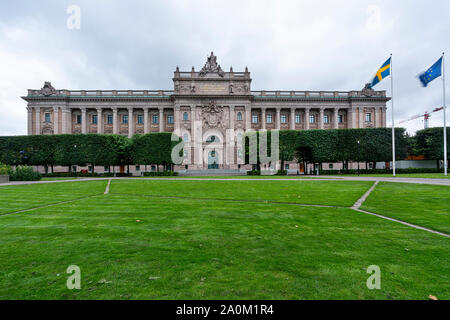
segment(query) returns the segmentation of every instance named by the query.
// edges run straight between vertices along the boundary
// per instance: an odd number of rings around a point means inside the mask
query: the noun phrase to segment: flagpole
[[[446,125],[446,102],[445,83],[445,65],[444,60],[445,52],[443,52],[442,55],[442,63],[443,83],[443,109],[444,115],[443,119],[444,123],[443,129],[444,139],[444,175],[447,176],[447,144]]]
[[[392,160],[393,166],[393,174],[394,178],[396,176],[395,151],[395,131],[394,112],[394,98],[393,73],[392,52],[390,55],[391,59],[390,63],[391,83],[391,93],[392,113],[392,154],[393,162]]]

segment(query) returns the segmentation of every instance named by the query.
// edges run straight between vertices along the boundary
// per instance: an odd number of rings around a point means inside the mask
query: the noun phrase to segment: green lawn
[[[416,184],[398,183],[380,182],[365,203],[363,204],[362,209],[381,214],[394,218],[450,234],[450,186],[422,185]]]
[[[185,197],[216,199],[236,199],[246,201],[262,201],[266,200],[278,202],[330,205],[339,206],[351,206],[369,189],[373,182],[367,181],[255,181],[184,181],[176,180],[166,181],[144,180],[128,180],[130,179],[111,184],[111,192],[113,193],[153,195],[151,196]]]
[[[350,205],[371,186],[371,182],[330,181],[180,181],[113,180],[110,195],[102,195],[107,181],[56,183],[0,188],[1,208],[14,209],[15,199],[22,199],[20,207],[37,205],[62,201],[92,194],[98,195],[71,202],[20,213],[0,216],[0,299],[427,299],[428,295],[434,295],[441,299],[450,299],[450,239],[345,208],[306,207],[273,202],[250,202],[245,200],[266,200],[286,202]],[[370,290],[366,287],[367,267],[375,264],[381,267],[381,290]],[[68,290],[66,268],[74,264],[81,268],[81,290]],[[444,205],[445,198],[439,198],[434,205]],[[34,194],[41,194],[41,201],[37,203]]]
[[[37,185],[35,184],[8,186],[0,186],[0,215],[3,214],[16,211],[55,203],[84,197],[96,194],[100,194],[104,192],[107,182],[104,180],[102,181],[71,182],[57,183],[46,183]]]
[[[449,179],[450,177],[449,175],[446,176],[442,173],[412,173],[408,174],[396,174],[396,176],[394,177],[401,178],[420,178],[439,179]],[[393,175],[391,174],[362,174],[359,176],[363,177],[393,177]],[[358,176],[357,174],[343,174],[339,175],[336,176],[334,174],[333,177],[342,176]]]

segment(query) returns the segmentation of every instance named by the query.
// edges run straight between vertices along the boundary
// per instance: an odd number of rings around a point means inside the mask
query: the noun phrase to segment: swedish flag
[[[376,74],[371,83],[371,87],[373,87],[377,84],[382,80],[390,75],[391,63],[391,58],[389,58],[379,69]]]

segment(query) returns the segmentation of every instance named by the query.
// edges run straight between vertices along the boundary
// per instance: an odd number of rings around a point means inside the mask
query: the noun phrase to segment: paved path
[[[70,182],[91,181],[104,180],[148,180],[171,181],[177,181],[181,180],[190,181],[293,181],[291,182],[300,181],[359,181],[363,181],[409,183],[450,186],[450,179],[415,178],[386,177],[340,176],[322,176],[315,178],[300,177],[296,178],[217,178],[211,177],[212,178],[179,177],[151,177],[145,178],[135,177],[131,178],[127,177],[115,177],[83,178],[64,180],[38,181],[18,181],[0,184],[0,186],[6,186],[30,184],[40,184],[49,183]]]

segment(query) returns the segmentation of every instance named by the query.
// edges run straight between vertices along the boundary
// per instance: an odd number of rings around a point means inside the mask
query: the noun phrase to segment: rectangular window
[[[289,170],[289,164],[285,164],[285,170]]]
[[[136,165],[136,171],[140,171],[140,166],[138,165]]]
[[[107,115],[107,124],[113,124],[113,115]]]
[[[329,123],[329,116],[328,115],[324,115],[324,123],[327,124]]]
[[[343,115],[339,115],[338,118],[339,123],[343,123]]]
[[[167,123],[169,124],[173,124],[174,123],[174,119],[173,115],[168,115],[167,118]]]
[[[154,172],[156,171],[156,166],[154,165],[151,166],[151,171]]]
[[[295,123],[297,123],[297,124],[301,122],[301,119],[300,114],[296,114],[295,117]]]
[[[153,114],[152,119],[153,124],[158,124],[159,123],[158,119],[158,115],[157,114]]]
[[[123,115],[122,118],[122,123],[124,124],[128,124],[128,115]]]
[[[329,169],[333,169],[333,164],[331,162],[329,165]]]
[[[45,122],[48,123],[51,121],[50,118],[50,113],[45,113]]]
[[[314,115],[310,115],[309,120],[309,122],[312,123],[310,124],[315,123],[315,116]]]
[[[139,124],[143,124],[143,115],[138,115],[137,118],[137,123]]]
[[[105,172],[109,172],[109,166],[104,166],[104,170]]]
[[[366,113],[366,122],[371,122],[371,113]]]
[[[189,113],[185,112],[183,114],[183,119],[184,121],[188,121],[189,119],[188,114]]]
[[[282,114],[281,117],[281,123],[283,123],[283,124],[287,123],[287,116],[284,114]]]
[[[257,122],[258,124],[258,115],[254,114],[252,116],[252,123],[256,124]]]
[[[77,115],[76,118],[76,122],[77,124],[81,124],[82,119],[81,115]]]
[[[92,115],[92,124],[97,124],[98,120],[98,116],[96,115]]]
[[[268,124],[269,122],[269,124],[272,123],[272,114],[267,114],[266,119]]]

